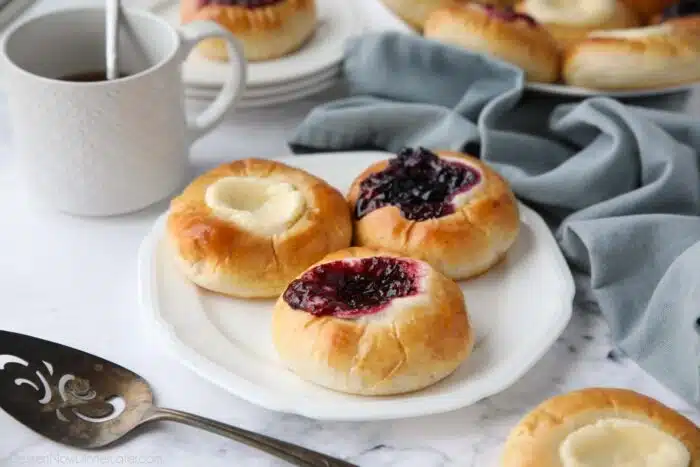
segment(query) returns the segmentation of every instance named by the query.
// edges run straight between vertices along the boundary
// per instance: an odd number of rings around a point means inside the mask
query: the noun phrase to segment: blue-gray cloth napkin
[[[539,211],[553,227],[559,244],[573,268],[590,275],[592,292],[610,327],[616,346],[655,378],[692,403],[700,406],[700,174],[699,168],[700,120],[686,115],[625,105],[612,99],[598,97],[552,108],[525,96],[523,71],[499,61],[411,35],[385,33],[363,36],[348,43],[344,67],[351,97],[314,108],[292,137],[289,145],[297,152],[331,151],[375,148],[395,152],[405,146],[460,150],[478,155],[508,179],[519,198]]]

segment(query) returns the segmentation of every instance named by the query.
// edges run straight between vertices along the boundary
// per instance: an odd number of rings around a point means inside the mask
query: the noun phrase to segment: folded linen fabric
[[[292,137],[289,144],[297,153],[375,148],[395,152],[406,145],[458,150],[478,155],[508,179],[519,198],[539,211],[552,224],[558,241],[571,266],[589,275],[592,292],[611,329],[615,345],[650,374],[690,402],[700,405],[700,120],[686,115],[626,105],[608,98],[593,97],[578,103],[550,107],[524,93],[524,76],[521,70],[499,61],[414,36],[384,32],[356,38],[348,46],[344,67],[351,97],[314,108]]]

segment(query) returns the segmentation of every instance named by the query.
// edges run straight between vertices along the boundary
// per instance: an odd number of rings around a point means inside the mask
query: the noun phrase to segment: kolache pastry
[[[619,29],[639,27],[641,23],[638,15],[623,2],[616,0],[522,0],[515,7],[518,12],[528,14],[547,29],[559,45],[561,49],[565,49],[583,39],[592,31],[607,29]]]
[[[271,160],[245,159],[220,166],[196,178],[180,195],[173,199],[167,221],[167,239],[170,253],[186,277],[204,289],[235,297],[250,298],[277,297],[294,277],[329,253],[349,246],[352,238],[351,216],[343,195],[324,181],[302,170]]]
[[[249,61],[261,61],[279,58],[299,50],[315,32],[317,24],[317,8],[315,0],[180,0],[180,17],[183,24],[199,20],[214,21],[229,31],[242,42],[245,58]],[[228,61],[227,43],[222,39],[212,38],[200,42],[197,47],[198,52],[207,58],[218,61]]]
[[[464,3],[457,0],[381,0],[383,4],[387,7],[397,16],[415,30],[422,31],[424,23],[432,12],[443,7]]]
[[[290,370],[306,381],[335,391],[357,395],[372,396],[400,394],[419,390],[436,383],[453,373],[471,353],[475,337],[460,287],[423,261],[356,247],[332,253],[292,281],[277,301],[272,315],[272,340],[281,360]]]
[[[632,29],[601,31],[591,33],[587,39],[568,50],[563,61],[563,79],[569,85],[602,90],[626,90],[660,88],[700,81],[700,23],[692,17],[685,17],[655,25]]]
[[[455,280],[466,279],[487,271],[503,257],[516,240],[520,227],[519,212],[517,202],[507,182],[492,169],[474,157],[455,152],[405,148],[396,157],[372,164],[353,181],[347,197],[354,216],[354,245],[391,252],[425,261],[445,275]]]
[[[528,81],[551,83],[558,81],[560,69],[560,55],[558,46],[547,30],[542,27],[531,17],[525,14],[515,12],[511,9],[473,3],[462,7],[450,7],[437,10],[430,15],[425,24],[424,37],[465,48],[472,51],[493,56],[522,68],[525,72]]]
[[[471,0],[471,3],[475,3],[487,6],[492,6],[502,8],[512,7],[516,4],[516,0]]]
[[[501,467],[700,467],[700,431],[694,423],[672,409],[651,398],[630,390],[610,388],[588,388],[553,397],[532,410],[512,430],[505,444],[501,462]]]
[[[672,5],[661,12],[653,16],[650,21],[650,24],[657,24],[669,20],[674,20],[683,18],[689,16],[695,16],[700,15],[700,0],[686,0],[681,2],[675,1]]]
[[[664,23],[673,27],[676,31],[680,31],[686,34],[691,34],[697,37],[700,36],[700,11],[698,14],[675,17],[664,21]]]
[[[676,4],[683,3],[678,0],[622,0],[631,10],[636,12],[643,21],[647,21],[651,18],[663,13],[668,8]]]

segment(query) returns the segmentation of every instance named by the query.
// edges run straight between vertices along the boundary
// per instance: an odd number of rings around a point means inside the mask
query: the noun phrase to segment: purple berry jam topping
[[[477,170],[465,164],[442,159],[427,149],[421,148],[416,149],[406,148],[399,152],[396,158],[391,159],[387,168],[371,175],[361,182],[359,196],[355,208],[355,215],[358,219],[377,209],[390,205],[397,206],[406,219],[420,221],[441,217],[454,213],[455,209],[451,202],[454,196],[469,190],[479,183],[481,176]]]
[[[305,273],[299,278],[291,282],[283,294],[283,298],[291,308],[308,312],[315,316],[334,316],[340,318],[354,318],[379,312],[388,306],[393,299],[410,296],[419,293],[419,263],[410,260],[380,256],[366,258],[334,261],[317,266]]]
[[[236,6],[253,9],[273,5],[281,2],[285,0],[198,0],[198,8],[202,8],[209,5]]]
[[[524,21],[533,27],[537,26],[537,23],[535,19],[529,15],[515,12],[512,7],[502,7],[500,8],[490,4],[482,6],[489,16],[503,20],[503,21],[512,22],[520,20]]]

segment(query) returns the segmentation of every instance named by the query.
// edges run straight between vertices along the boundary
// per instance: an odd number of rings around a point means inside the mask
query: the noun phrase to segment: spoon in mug
[[[158,421],[174,421],[217,434],[266,452],[297,466],[306,467],[358,467],[351,463],[289,443],[199,416],[175,410],[155,407],[152,389],[143,378],[129,370],[101,358],[70,347],[26,335],[0,330],[0,407],[11,416],[34,431],[56,442],[84,449],[96,449],[110,445],[142,425]]]
[[[113,80],[118,78],[118,54],[119,32],[119,24],[121,13],[121,9],[120,0],[106,0],[106,23],[105,27],[106,35],[106,55],[106,80]]]

